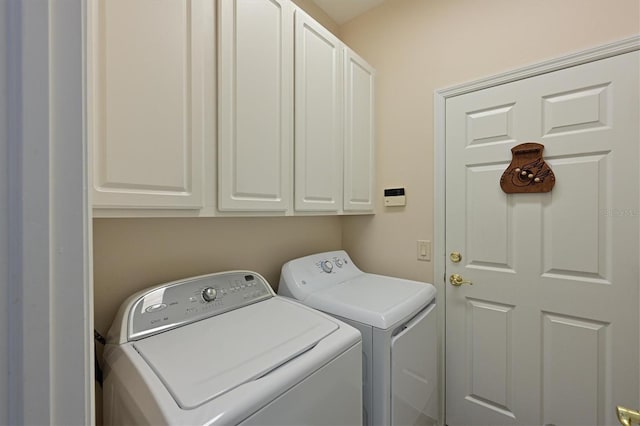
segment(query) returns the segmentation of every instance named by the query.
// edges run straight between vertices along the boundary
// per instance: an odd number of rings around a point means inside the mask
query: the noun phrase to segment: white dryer
[[[329,316],[287,299],[275,295],[265,279],[255,272],[234,271],[191,278],[158,286],[133,295],[124,302],[109,332],[105,349],[104,404],[104,425],[125,424],[226,425],[361,425],[361,337],[357,330]]]
[[[278,290],[278,294],[296,299],[309,306],[325,312],[359,329],[363,338],[363,420],[366,425],[424,425],[437,424],[438,415],[437,366],[437,335],[435,305],[436,288],[430,284],[361,272],[351,260],[344,250],[316,254],[290,261],[283,266]]]

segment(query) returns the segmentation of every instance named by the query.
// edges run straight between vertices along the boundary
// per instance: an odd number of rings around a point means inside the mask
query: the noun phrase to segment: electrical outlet
[[[417,240],[417,259],[423,261],[430,261],[431,259],[431,241],[427,240]]]

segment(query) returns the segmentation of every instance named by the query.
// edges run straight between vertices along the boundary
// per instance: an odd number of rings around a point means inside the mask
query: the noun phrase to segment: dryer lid
[[[179,406],[184,409],[193,409],[247,382],[257,379],[313,347],[322,339],[338,329],[338,325],[323,315],[279,298],[274,298],[143,339],[132,344],[164,384]]]
[[[433,300],[436,293],[435,287],[431,284],[373,274],[365,273],[359,276],[311,294],[304,302],[307,305],[331,314],[353,320],[382,329],[390,328],[417,312]]]

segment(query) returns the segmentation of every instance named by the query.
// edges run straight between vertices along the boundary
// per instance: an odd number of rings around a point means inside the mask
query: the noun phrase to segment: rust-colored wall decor
[[[550,192],[555,184],[555,176],[553,172],[543,159],[542,154],[544,149],[544,145],[532,142],[528,142],[516,146],[511,149],[512,155],[512,160],[509,166],[502,175],[500,181],[500,185],[503,191],[508,194],[517,193],[539,193]]]

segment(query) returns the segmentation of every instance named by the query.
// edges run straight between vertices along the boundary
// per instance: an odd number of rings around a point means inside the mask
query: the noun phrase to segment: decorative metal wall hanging
[[[542,154],[544,149],[544,145],[532,142],[528,142],[516,146],[511,149],[512,153],[512,160],[509,166],[502,175],[500,181],[500,185],[503,191],[508,194],[517,193],[542,193],[551,191],[555,183],[555,177],[553,172],[543,159]]]

